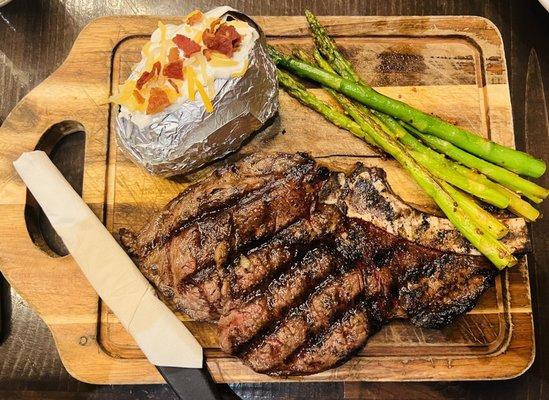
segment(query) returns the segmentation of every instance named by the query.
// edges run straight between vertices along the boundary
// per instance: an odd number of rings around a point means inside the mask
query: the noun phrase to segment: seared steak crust
[[[181,311],[198,320],[216,321],[219,316],[221,287],[221,278],[227,263],[236,255],[269,239],[275,234],[300,219],[307,218],[314,207],[318,185],[327,178],[327,171],[317,166],[312,159],[302,154],[289,155],[283,154],[263,157],[251,156],[232,166],[217,171],[203,183],[193,185],[169,203],[166,209],[153,219],[138,236],[126,231],[120,233],[122,242],[133,256],[143,273],[158,289],[164,298]]]
[[[477,256],[468,256],[444,252],[418,245],[400,237],[388,233],[372,224],[354,218],[348,220],[346,231],[337,237],[338,249],[347,257],[356,257],[366,266],[365,275],[366,296],[371,302],[370,308],[378,320],[386,322],[393,318],[408,318],[416,325],[429,328],[438,328],[450,324],[460,315],[472,309],[483,292],[493,285],[497,271],[485,258]]]
[[[236,204],[246,195],[265,186],[270,183],[287,175],[300,168],[310,168],[313,164],[312,160],[307,156],[301,153],[291,154],[278,153],[269,155],[261,154],[255,154],[247,157],[236,163],[215,170],[211,176],[187,188],[167,204],[165,208],[160,212],[135,236],[125,230],[120,237],[130,253],[142,256],[151,249],[163,243],[176,233],[180,229],[195,219],[214,211]]]
[[[156,287],[165,300],[197,320],[218,321],[219,342],[224,351],[237,356],[257,372],[281,375],[299,375],[316,373],[339,365],[364,346],[368,337],[393,318],[406,318],[416,325],[433,328],[445,326],[473,307],[482,293],[492,285],[496,272],[485,258],[476,255],[443,219],[421,213],[404,204],[389,191],[382,171],[358,166],[350,177],[334,173],[330,175],[305,154],[253,155],[233,165],[219,170],[206,180],[190,187],[177,197],[139,233],[122,232],[121,238],[143,273]]]
[[[400,236],[415,243],[438,250],[462,254],[479,255],[478,251],[456,230],[449,220],[422,212],[412,207],[404,202],[392,192],[386,180],[385,172],[378,168],[368,168],[359,163],[349,177],[341,173],[332,175],[329,181],[324,185],[320,195],[321,201],[328,204],[335,204],[349,217],[358,218],[371,223],[389,233]],[[515,253],[523,253],[530,250],[530,244],[527,238],[525,221],[519,217],[504,220],[510,231],[502,241]]]
[[[346,361],[355,353],[364,346],[369,336],[375,333],[378,328],[373,322],[367,309],[366,305],[362,303],[346,311],[340,318],[335,320],[331,326],[323,334],[316,337],[307,344],[299,351],[294,354],[277,373],[281,375],[299,375],[310,374],[328,369],[340,365]]]
[[[366,343],[367,337],[377,331],[381,325],[395,318],[408,318],[418,326],[434,328],[449,324],[457,317],[472,308],[481,294],[492,285],[496,271],[484,258],[447,253],[421,246],[386,232],[362,220],[340,218],[338,226],[334,233],[323,240],[323,246],[329,250],[314,249],[281,276],[282,280],[271,280],[273,285],[255,297],[231,302],[233,309],[227,306],[219,321],[220,345],[224,351],[237,355],[255,371],[272,374],[310,374],[338,365]],[[311,281],[304,284],[304,275]],[[335,211],[326,206],[322,210]],[[313,264],[315,272],[311,276]]]

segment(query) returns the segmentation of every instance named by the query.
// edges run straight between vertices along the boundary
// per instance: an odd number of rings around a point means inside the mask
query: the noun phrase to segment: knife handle
[[[228,385],[224,384],[216,384],[212,378],[206,366],[199,369],[190,368],[162,367],[157,367],[158,370],[180,399],[185,400],[209,400],[236,399],[238,398],[230,389]]]

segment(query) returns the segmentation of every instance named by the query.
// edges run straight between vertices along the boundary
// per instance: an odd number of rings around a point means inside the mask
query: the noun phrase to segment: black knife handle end
[[[210,400],[233,399],[239,399],[230,389],[228,385],[216,384],[205,365],[201,369],[169,367],[161,367],[157,366],[157,368],[166,381],[172,388],[181,400]]]

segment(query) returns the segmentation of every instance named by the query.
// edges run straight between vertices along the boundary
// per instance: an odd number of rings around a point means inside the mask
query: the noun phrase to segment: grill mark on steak
[[[299,220],[281,231],[270,240],[255,248],[243,253],[230,264],[227,270],[223,286],[223,294],[229,299],[241,298],[249,293],[266,280],[291,263],[314,242],[333,234],[342,216],[334,207],[321,205],[308,216],[310,217]]]
[[[185,313],[195,320],[208,321],[213,321],[219,319],[219,313],[221,294],[220,292],[221,282],[218,271],[212,266],[201,271],[199,275],[188,281],[181,281],[177,286],[177,296],[174,296],[173,303],[177,309]]]
[[[341,365],[364,346],[369,336],[377,331],[378,326],[373,324],[370,316],[364,304],[362,303],[344,312],[341,317],[337,320],[322,334],[310,339],[308,343],[302,347],[299,351],[295,352],[276,374],[279,375],[298,375],[309,374],[335,367]]]
[[[303,258],[294,264],[291,269],[282,274],[276,279],[271,281],[265,291],[248,300],[245,304],[239,306],[233,303],[230,311],[220,319],[218,326],[219,338],[222,347],[233,354],[239,346],[252,338],[271,321],[279,320],[283,313],[312,289],[337,266],[338,258],[325,247],[316,247],[306,253]]]
[[[303,153],[288,154],[284,153],[256,154],[249,156],[234,164],[215,170],[211,176],[187,188],[172,200],[137,234],[123,228],[120,233],[120,238],[123,244],[132,255],[142,257],[148,252],[179,232],[186,225],[212,212],[238,204],[242,197],[265,186],[269,183],[293,173],[293,169],[314,167],[314,163],[310,157]]]
[[[240,355],[243,360],[257,372],[269,372],[284,362],[286,358],[302,346],[311,335],[315,335],[328,327],[333,318],[352,304],[353,300],[359,296],[363,288],[363,278],[361,270],[356,269],[337,276],[331,275],[318,286],[307,299],[304,303],[298,305],[287,314],[286,318],[271,331],[254,339]]]

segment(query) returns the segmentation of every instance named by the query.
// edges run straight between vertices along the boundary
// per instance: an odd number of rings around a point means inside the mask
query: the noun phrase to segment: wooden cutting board
[[[51,330],[65,366],[74,377],[90,383],[154,383],[162,380],[112,314],[99,300],[71,256],[55,257],[43,240],[32,211],[36,206],[10,164],[23,152],[37,148],[49,150],[63,136],[76,131],[85,131],[86,139],[83,184],[83,198],[114,234],[122,227],[139,229],[150,216],[187,185],[209,172],[212,166],[187,177],[167,180],[150,176],[123,156],[116,145],[114,120],[117,110],[105,102],[116,86],[125,80],[149,34],[156,28],[157,17],[109,17],[95,20],[82,31],[65,63],[21,101],[6,120],[0,131],[0,269],[14,287],[42,317]],[[511,110],[503,45],[498,29],[488,20],[477,17],[322,17],[322,21],[355,64],[362,77],[382,92],[440,116],[506,145],[514,146]],[[533,325],[526,259],[520,265],[500,275],[494,288],[484,295],[476,308],[453,325],[442,330],[419,329],[404,322],[393,322],[371,339],[362,351],[341,367],[317,375],[293,379],[303,381],[357,380],[443,380],[504,379],[519,375],[531,365],[534,357]],[[280,115],[241,150],[241,154],[256,151],[307,151],[326,165],[345,170],[358,161],[385,168],[392,189],[406,201],[419,207],[434,210],[433,204],[394,162],[380,159],[362,141],[335,127],[281,92]],[[190,321],[180,316],[205,348],[208,366],[217,381],[248,382],[271,381],[270,377],[254,373],[237,359],[226,355],[218,349],[215,325]],[[271,43],[289,52],[294,46],[309,49],[312,44],[304,17],[259,17],[255,20],[263,27]],[[181,22],[174,18],[164,18],[164,22]]]

